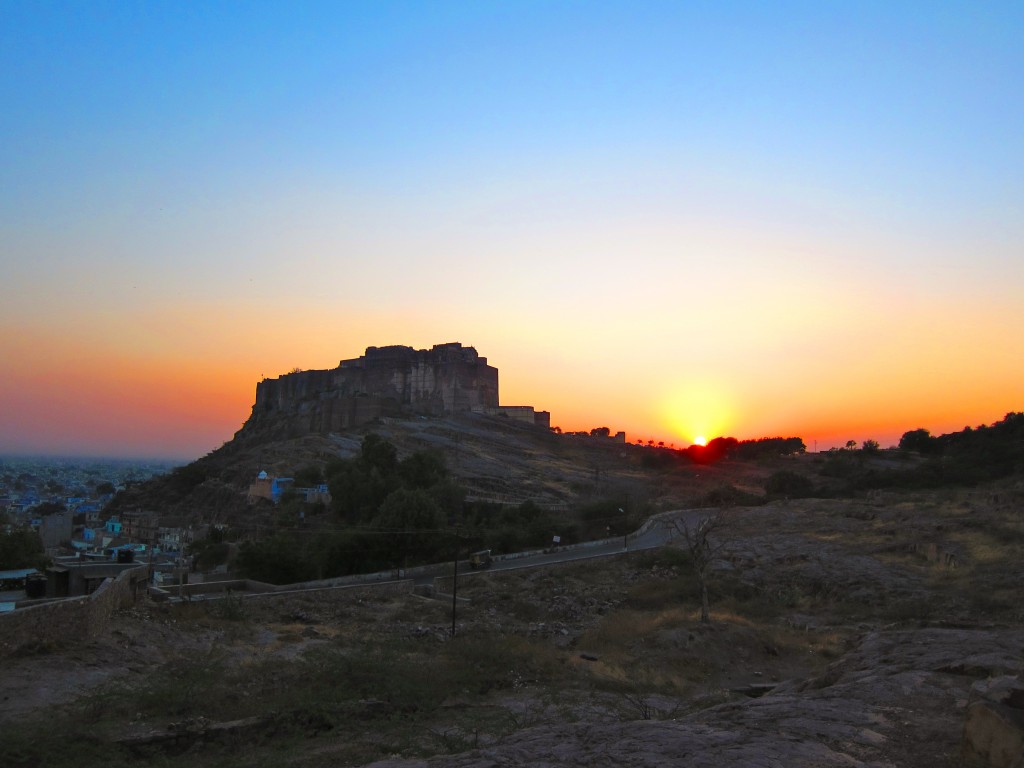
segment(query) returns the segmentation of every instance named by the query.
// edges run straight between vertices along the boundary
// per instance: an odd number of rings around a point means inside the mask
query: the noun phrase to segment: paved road
[[[540,551],[501,556],[493,561],[488,571],[493,572],[523,569],[638,551],[659,548],[680,535],[669,520],[682,518],[691,528],[704,516],[708,514],[708,510],[680,510],[662,515],[642,527],[642,533],[633,533],[625,538],[614,538],[598,543],[588,543],[554,551]],[[414,584],[423,586],[432,585],[435,577],[451,575],[452,568],[450,563],[446,565],[439,565],[429,573],[414,576]],[[459,574],[471,572],[467,562],[459,560]]]
[[[658,548],[679,537],[680,533],[673,524],[673,520],[683,520],[692,528],[703,517],[709,514],[709,510],[689,509],[664,513],[650,520],[641,527],[640,533],[630,533],[625,541],[621,538],[575,545],[554,551],[535,551],[500,556],[490,566],[489,571],[505,571],[537,567]],[[448,576],[452,574],[452,566],[450,562],[415,569],[415,573],[407,576],[401,571],[391,571],[332,580],[330,584],[319,582],[285,586],[284,590],[293,589],[297,591],[312,588],[326,588],[354,586],[407,578],[411,578],[416,586],[432,587],[437,576]],[[188,598],[197,600],[216,599],[225,597],[226,593],[201,594]],[[467,561],[459,561],[459,574],[465,574],[471,572]],[[280,595],[286,592],[276,591],[268,594]],[[182,598],[172,598],[172,602],[179,602]]]

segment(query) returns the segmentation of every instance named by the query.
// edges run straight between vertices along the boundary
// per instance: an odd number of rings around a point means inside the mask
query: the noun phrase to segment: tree
[[[381,478],[369,476],[357,459],[347,459],[333,462],[328,468],[328,484],[334,511],[342,518],[351,523],[358,523],[369,519],[390,492],[388,486]]]
[[[449,524],[458,524],[463,516],[465,506],[466,490],[453,479],[449,478],[430,487],[426,490],[442,512],[443,519]]]
[[[364,438],[359,456],[347,459],[336,459],[329,462],[324,471],[331,495],[333,508],[342,518],[351,523],[363,523],[373,520],[388,497],[399,490],[417,490],[427,492],[440,508],[446,519],[454,520],[461,514],[465,492],[449,474],[443,454],[435,450],[418,451],[399,461],[396,447],[387,440],[375,434],[369,434]]]
[[[351,459],[341,459],[331,462],[326,469],[327,480],[332,498],[333,507],[339,515],[350,522],[362,522],[371,519],[388,495],[399,487],[401,482],[398,472],[397,450],[393,444],[376,434],[369,434],[363,439],[359,456]]]
[[[206,466],[198,461],[186,465],[177,467],[172,470],[169,476],[169,482],[176,492],[181,494],[185,494],[191,491],[196,487],[206,481],[208,477],[208,471]]]
[[[398,466],[397,449],[391,442],[377,434],[372,433],[365,436],[361,445],[360,461],[370,470],[375,470],[383,476],[393,475]]]
[[[41,539],[37,533],[30,529],[24,528],[14,530],[8,533],[0,533],[0,570],[31,568],[41,569],[46,566],[47,561]]]
[[[324,482],[324,477],[323,470],[318,466],[313,464],[309,464],[302,467],[293,474],[295,485],[300,488],[308,488],[317,486]]]
[[[770,437],[741,441],[731,450],[729,454],[740,460],[755,459],[782,455],[801,454],[806,452],[806,447],[803,440],[798,437]]]
[[[239,551],[237,564],[240,570],[246,577],[275,584],[291,584],[311,580],[317,577],[316,566],[299,541],[283,532],[257,542],[249,541],[244,542]]]
[[[207,570],[227,562],[230,552],[230,545],[224,541],[223,533],[219,528],[210,528],[207,538],[193,542],[189,547],[189,551],[194,557],[195,569],[200,570]]]
[[[439,529],[442,524],[439,507],[432,497],[421,489],[399,489],[389,495],[372,521],[373,527],[396,532],[406,532]]]
[[[447,479],[448,474],[443,455],[436,451],[418,451],[399,463],[398,470],[401,479],[405,487],[415,489],[428,489],[443,482]]]
[[[439,531],[444,523],[441,510],[435,501],[426,491],[419,489],[412,490],[403,488],[395,491],[388,496],[371,522],[373,527],[391,533],[390,539],[392,546],[388,548],[396,561],[407,556],[424,557],[433,553],[440,541]]]
[[[919,428],[907,432],[903,434],[899,442],[899,447],[901,450],[914,451],[924,454],[932,453],[936,452],[937,442],[936,438],[932,437],[927,429]]]
[[[683,453],[694,462],[700,464],[710,464],[726,458],[738,447],[739,441],[732,437],[715,437],[705,445],[693,444],[684,449]]]
[[[698,583],[701,601],[701,622],[710,624],[710,609],[708,587],[708,580],[711,565],[724,546],[724,539],[717,535],[721,533],[726,521],[724,510],[718,509],[704,516],[691,525],[684,516],[673,519],[672,524],[675,531],[683,535],[688,552],[692,571]]]
[[[64,504],[57,502],[51,502],[43,502],[35,506],[32,510],[34,514],[40,517],[45,517],[56,514],[61,514],[65,512],[66,508]]]
[[[878,441],[871,439],[869,439],[862,442],[862,452],[869,454],[875,454],[879,452],[880,448]]]

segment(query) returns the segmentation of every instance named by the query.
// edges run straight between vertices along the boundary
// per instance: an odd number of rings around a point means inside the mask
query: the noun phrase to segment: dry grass
[[[651,612],[631,610],[620,610],[607,617],[595,628],[585,633],[581,639],[581,645],[600,650],[627,648],[634,643],[665,629],[683,626],[692,621],[692,612],[680,607],[673,607],[657,612]]]
[[[223,766],[291,763],[304,766],[362,764],[396,755],[413,758],[484,747],[538,722],[602,716],[633,719],[669,716],[728,699],[728,690],[755,682],[812,677],[844,653],[850,640],[870,627],[940,623],[1020,623],[1024,618],[1019,592],[1024,568],[1024,522],[1014,510],[988,508],[974,495],[888,496],[885,503],[808,500],[736,512],[737,557],[728,573],[716,573],[712,581],[712,624],[700,624],[698,598],[685,554],[673,549],[531,571],[480,574],[460,585],[460,594],[473,602],[459,611],[460,633],[454,642],[446,638],[449,605],[410,597],[352,602],[307,596],[255,600],[240,606],[186,605],[173,616],[181,632],[206,632],[222,638],[223,653],[194,656],[130,678],[131,686],[97,692],[71,714],[88,724],[88,734],[47,741],[47,720],[26,723],[23,732],[45,740],[47,752],[34,764],[71,766],[95,736],[112,733],[142,713],[144,726],[158,727],[185,712],[218,720],[273,711],[322,725],[313,735],[293,725],[237,756],[199,749],[181,760],[168,756],[165,765]],[[857,580],[854,587],[867,593],[851,598],[831,578],[843,581],[842,557],[870,558],[910,587],[897,593],[883,581]],[[935,540],[964,553],[955,570],[932,564],[911,550],[913,542]],[[0,764],[17,749],[29,761],[43,749],[24,739],[0,754]],[[828,545],[828,569],[813,571],[816,541]],[[107,749],[107,765],[131,764],[122,753]],[[764,547],[766,532],[785,538],[786,547]],[[758,564],[758,579],[746,570]]]

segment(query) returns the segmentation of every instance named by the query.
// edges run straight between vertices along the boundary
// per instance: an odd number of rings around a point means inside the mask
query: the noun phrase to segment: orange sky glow
[[[533,345],[483,328],[480,340],[440,328],[429,339],[401,337],[403,320],[383,321],[380,334],[361,329],[338,333],[334,345],[325,338],[292,345],[288,338],[323,324],[325,318],[298,314],[290,328],[279,322],[265,332],[248,333],[243,309],[236,319],[206,333],[182,319],[185,334],[164,347],[132,341],[153,315],[140,314],[140,323],[116,334],[111,328],[60,335],[26,331],[5,342],[7,374],[0,384],[0,397],[8,406],[0,417],[1,434],[30,436],[21,443],[3,447],[9,451],[195,457],[227,441],[248,416],[258,379],[282,374],[293,368],[335,367],[341,358],[358,356],[368,344],[409,343],[420,348],[455,339],[475,346],[499,369],[503,404],[529,404],[552,412],[552,424],[572,432],[602,426],[625,431],[630,442],[652,440],[682,447],[698,437],[735,436],[744,439],[778,435],[803,437],[809,448],[823,450],[852,440],[877,439],[885,446],[896,443],[903,431],[924,425],[936,434],[997,420],[1017,405],[1019,373],[1016,356],[977,345],[961,353],[957,365],[950,366],[941,346],[918,345],[915,356],[903,353],[899,345],[856,350],[860,365],[830,364],[826,356],[803,361],[789,356],[762,374],[738,364],[731,377],[689,371],[685,362],[634,354],[628,338],[602,355],[581,342],[584,352],[573,352],[571,338],[562,340],[566,350],[544,342]],[[160,326],[176,320],[157,311]]]
[[[258,380],[297,368],[329,369],[375,345],[471,344],[500,371],[501,402],[551,411],[552,424],[570,432],[605,426],[634,440],[685,446],[698,437],[800,436],[812,451],[873,438],[886,447],[919,426],[937,434],[993,422],[1024,407],[1024,66],[1024,17],[1013,3],[937,10],[922,4],[777,9],[762,3],[438,3],[394,5],[382,0],[353,15],[340,4],[230,6],[207,2],[183,15],[173,3],[146,8],[15,4],[4,18],[19,34],[0,50],[0,84],[6,96],[0,136],[0,453],[196,458],[228,441],[248,416]]]

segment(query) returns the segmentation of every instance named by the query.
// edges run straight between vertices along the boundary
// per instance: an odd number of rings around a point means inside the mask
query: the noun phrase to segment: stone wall
[[[300,593],[306,594],[313,593],[329,592],[344,595],[348,598],[357,599],[363,597],[384,597],[406,595],[412,593],[414,589],[414,582],[411,578],[402,580],[390,581],[371,584],[347,584],[332,586],[322,586],[296,585],[283,587],[275,591],[254,593],[243,596],[256,598],[282,596]]]
[[[179,585],[167,585],[153,592],[158,600],[179,597],[201,599],[211,598],[216,599],[229,593],[237,597],[251,597],[327,591],[348,590],[355,596],[362,595],[389,596],[407,594],[413,591],[414,583],[412,579],[396,579],[389,575],[381,574],[386,580],[374,581],[369,579],[361,581],[353,581],[350,577],[286,585],[277,585],[245,579],[240,579]]]
[[[278,437],[296,437],[312,433],[326,434],[360,426],[378,418],[413,413],[436,416],[467,412],[498,406],[498,371],[472,348],[452,343],[436,345],[431,350],[417,350],[406,346],[368,347],[363,357],[340,361],[338,368],[327,370],[298,371],[258,382],[252,414],[239,434],[249,431],[269,431]]]
[[[533,406],[500,406],[489,411],[495,415],[504,416],[514,420],[530,424],[537,424],[537,413]],[[551,417],[548,413],[548,423]]]
[[[50,647],[64,642],[88,639],[105,629],[116,609],[133,604],[145,587],[147,572],[145,565],[121,572],[116,578],[108,578],[95,592],[86,596],[52,601],[17,609],[0,615],[0,659],[24,649]]]

